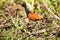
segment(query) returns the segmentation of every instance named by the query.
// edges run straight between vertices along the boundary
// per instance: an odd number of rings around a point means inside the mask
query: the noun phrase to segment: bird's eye
[[[19,16],[22,18],[24,16]]]

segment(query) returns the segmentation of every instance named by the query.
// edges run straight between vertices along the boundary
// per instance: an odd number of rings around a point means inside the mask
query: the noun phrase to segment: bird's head
[[[27,7],[26,3],[24,3],[21,5],[25,8],[27,8]]]

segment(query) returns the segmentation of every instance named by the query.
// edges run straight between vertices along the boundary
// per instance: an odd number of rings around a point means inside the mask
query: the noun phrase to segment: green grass
[[[22,39],[27,40],[35,40],[39,39],[35,36],[30,36],[32,37],[28,36],[24,38],[24,35],[19,34],[18,32],[21,32],[21,29],[22,31],[23,29],[25,34],[28,30],[27,31],[26,27],[21,19],[20,20],[18,13],[16,17],[17,18],[12,17],[11,15],[9,16],[11,20],[12,24],[13,22],[13,27],[12,25],[11,29],[8,30],[4,29],[0,29],[0,40],[24,40]],[[51,0],[47,0],[45,1],[48,5],[48,9],[49,7],[56,15],[60,17],[59,12],[60,14],[60,1],[56,1],[56,0],[55,1]],[[50,14],[48,13],[46,9],[42,8],[42,10],[40,7],[36,7],[38,8],[34,10],[34,0],[29,1],[31,0],[25,0],[26,5],[27,4],[30,3],[32,8],[32,10],[36,11],[36,12],[44,14],[42,15],[47,15],[48,18],[50,18]],[[57,40],[57,37],[55,35],[47,36],[45,35],[48,35],[48,32],[45,31],[43,34],[44,35],[43,40],[49,40],[49,38],[52,40]],[[54,25],[50,24],[48,24],[48,28],[53,31],[54,29]],[[4,1],[0,0],[0,10],[2,8],[3,2]],[[43,5],[41,1],[42,0],[36,0],[36,2],[37,4],[42,4]],[[6,0],[5,2],[7,5],[10,4],[11,1],[10,0]],[[18,0],[14,0],[12,4],[16,3],[17,2],[21,2],[21,0],[16,1]],[[0,17],[5,17],[6,19],[6,16],[5,15],[0,13]],[[60,22],[58,20],[55,19],[55,23],[57,21]],[[22,24],[21,25],[21,26],[18,25]],[[40,5],[38,5],[38,6],[39,6]],[[37,28],[38,28],[38,27],[37,26]],[[44,27],[44,29],[45,29],[45,28]],[[41,30],[40,29],[40,31],[41,31]],[[43,31],[42,30],[42,32],[43,32]],[[22,34],[23,34],[23,33],[22,32]]]

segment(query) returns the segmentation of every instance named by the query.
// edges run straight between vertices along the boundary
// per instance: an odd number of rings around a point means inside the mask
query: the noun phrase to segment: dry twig
[[[60,26],[56,24],[57,23],[53,21],[53,23],[58,29]]]
[[[50,14],[56,18],[56,19],[60,20],[60,18],[51,11],[48,7],[44,0],[42,0],[42,2]]]

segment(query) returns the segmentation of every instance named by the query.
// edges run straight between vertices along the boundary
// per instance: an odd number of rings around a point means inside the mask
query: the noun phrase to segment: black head
[[[26,3],[23,3],[22,5],[25,9],[26,14],[28,15],[30,11],[28,9]]]
[[[27,8],[27,7],[26,3],[24,3],[21,5],[25,8]]]

